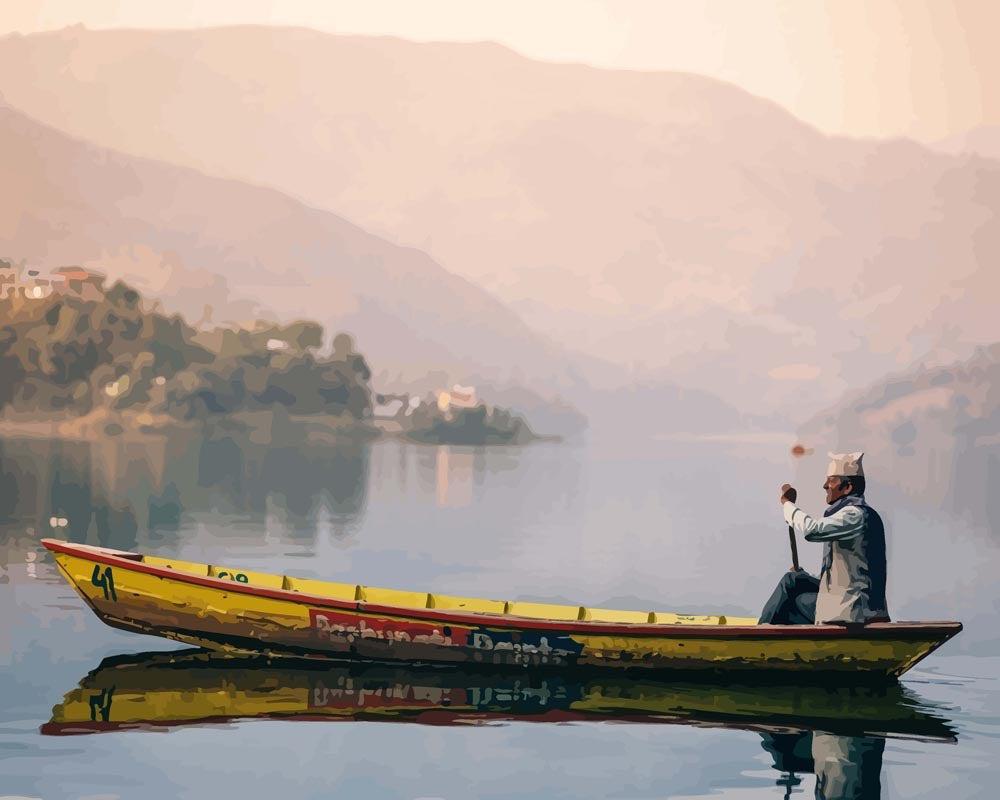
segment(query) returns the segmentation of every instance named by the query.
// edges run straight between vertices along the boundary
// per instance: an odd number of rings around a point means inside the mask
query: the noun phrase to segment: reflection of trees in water
[[[134,550],[137,544],[138,522],[133,508],[127,504],[117,508],[106,505],[94,507],[94,525],[96,529],[97,541],[100,545],[122,550]]]
[[[332,509],[335,514],[342,517],[357,517],[361,515],[367,502],[370,448],[366,445],[332,450],[328,458],[328,477],[327,482]]]
[[[208,439],[201,442],[197,464],[197,487],[216,490],[236,501],[244,496],[243,476],[245,471],[244,466],[243,451],[232,438],[227,437],[219,439]]]
[[[259,465],[254,464],[256,476],[249,484],[255,510],[280,513],[290,528],[291,535],[303,533],[314,535],[318,526],[330,523],[335,535],[342,536],[350,532],[363,516],[367,504],[369,472],[369,447],[364,444],[346,443],[328,447],[307,449],[287,447],[268,448]]]
[[[336,524],[354,524],[363,516],[367,504],[368,488],[369,446],[364,443],[346,442],[323,446],[263,446],[250,443],[237,443],[231,436],[220,440],[202,442],[198,466],[198,485],[212,494],[199,506],[219,511],[228,510],[261,514],[279,512],[294,529],[314,529],[315,518],[321,509],[329,512]]]
[[[109,480],[105,459],[109,454],[95,450],[95,446],[79,442],[8,440],[0,443],[0,514],[4,519],[44,533],[64,536],[72,541],[85,542],[123,549],[134,548],[139,524],[135,510],[134,498],[120,481]],[[133,492],[148,479],[148,474],[129,462],[128,477]]]
[[[68,519],[67,534],[70,540],[126,550],[135,548],[139,526],[133,501],[135,489],[146,480],[146,473],[135,464],[123,459],[117,442],[99,446],[76,442],[56,442],[52,453],[49,504],[51,515]],[[123,484],[116,476],[117,465],[122,461],[127,464],[128,487]]]
[[[49,497],[48,505],[53,516],[68,518],[68,538],[73,541],[85,542],[95,511],[95,499],[92,493],[92,479],[89,446],[80,443],[55,442],[50,462]],[[99,538],[91,544],[112,546]],[[96,499],[97,508],[106,508],[108,504]],[[105,539],[108,529],[105,525]]]
[[[291,518],[301,520],[308,518],[314,509],[314,505],[322,488],[321,483],[310,459],[298,449],[290,448],[271,448],[266,451],[259,467],[259,476],[255,482],[261,491],[252,493],[257,508],[264,507],[261,502],[266,495],[279,495],[284,498],[283,510],[287,511]]]
[[[21,509],[27,498],[34,496],[37,492],[37,481],[33,472],[24,468],[17,458],[16,452],[7,441],[0,440],[0,523],[14,522],[22,515]]]
[[[148,524],[150,529],[176,530],[179,526],[183,508],[181,504],[180,490],[175,482],[169,481],[161,493],[150,493],[148,501]]]
[[[314,536],[319,515],[332,524],[335,533],[345,533],[363,517],[368,497],[369,445],[351,442],[321,446],[271,447],[226,435],[205,439],[180,435],[169,440],[157,436],[155,442],[129,441],[120,436],[96,443],[26,440],[0,440],[0,519],[70,539],[122,549],[135,549],[140,532],[176,533],[185,513],[207,511],[261,516],[276,512],[287,518],[291,532]],[[48,524],[51,517],[67,519],[67,526],[54,529]]]
[[[3,488],[0,498],[0,519],[11,522],[25,522],[30,525],[36,525],[48,505],[40,499],[45,493],[42,485],[48,472],[40,467],[48,462],[52,444],[39,444],[38,452],[26,449],[23,442],[0,440],[0,484]]]

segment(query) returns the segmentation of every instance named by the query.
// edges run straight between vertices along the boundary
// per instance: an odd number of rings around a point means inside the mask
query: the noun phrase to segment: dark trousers
[[[760,624],[813,624],[815,620],[816,602],[819,582],[817,578],[802,570],[797,571],[791,570],[784,574],[762,610],[759,620]]]

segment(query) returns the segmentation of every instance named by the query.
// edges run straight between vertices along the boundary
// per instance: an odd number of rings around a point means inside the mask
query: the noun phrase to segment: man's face
[[[826,493],[826,501],[828,505],[832,504],[841,498],[849,494],[851,490],[851,484],[839,476],[831,476],[826,478],[823,487]]]

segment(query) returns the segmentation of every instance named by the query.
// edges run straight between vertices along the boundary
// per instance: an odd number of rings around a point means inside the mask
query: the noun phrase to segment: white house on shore
[[[437,403],[440,411],[446,412],[450,409],[465,409],[474,408],[480,404],[477,395],[475,386],[463,386],[456,384],[449,390],[443,390],[438,392]]]

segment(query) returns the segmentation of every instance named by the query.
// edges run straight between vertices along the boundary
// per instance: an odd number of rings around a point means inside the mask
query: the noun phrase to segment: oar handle
[[[794,571],[800,571],[800,567],[798,557],[797,544],[794,533],[793,527],[789,524],[788,531],[793,567]],[[797,499],[797,493],[794,488],[788,487],[785,495],[793,504]]]
[[[795,571],[799,571],[800,567],[798,558],[797,545],[794,533],[792,526],[788,526],[788,531],[793,564],[793,568]]]

